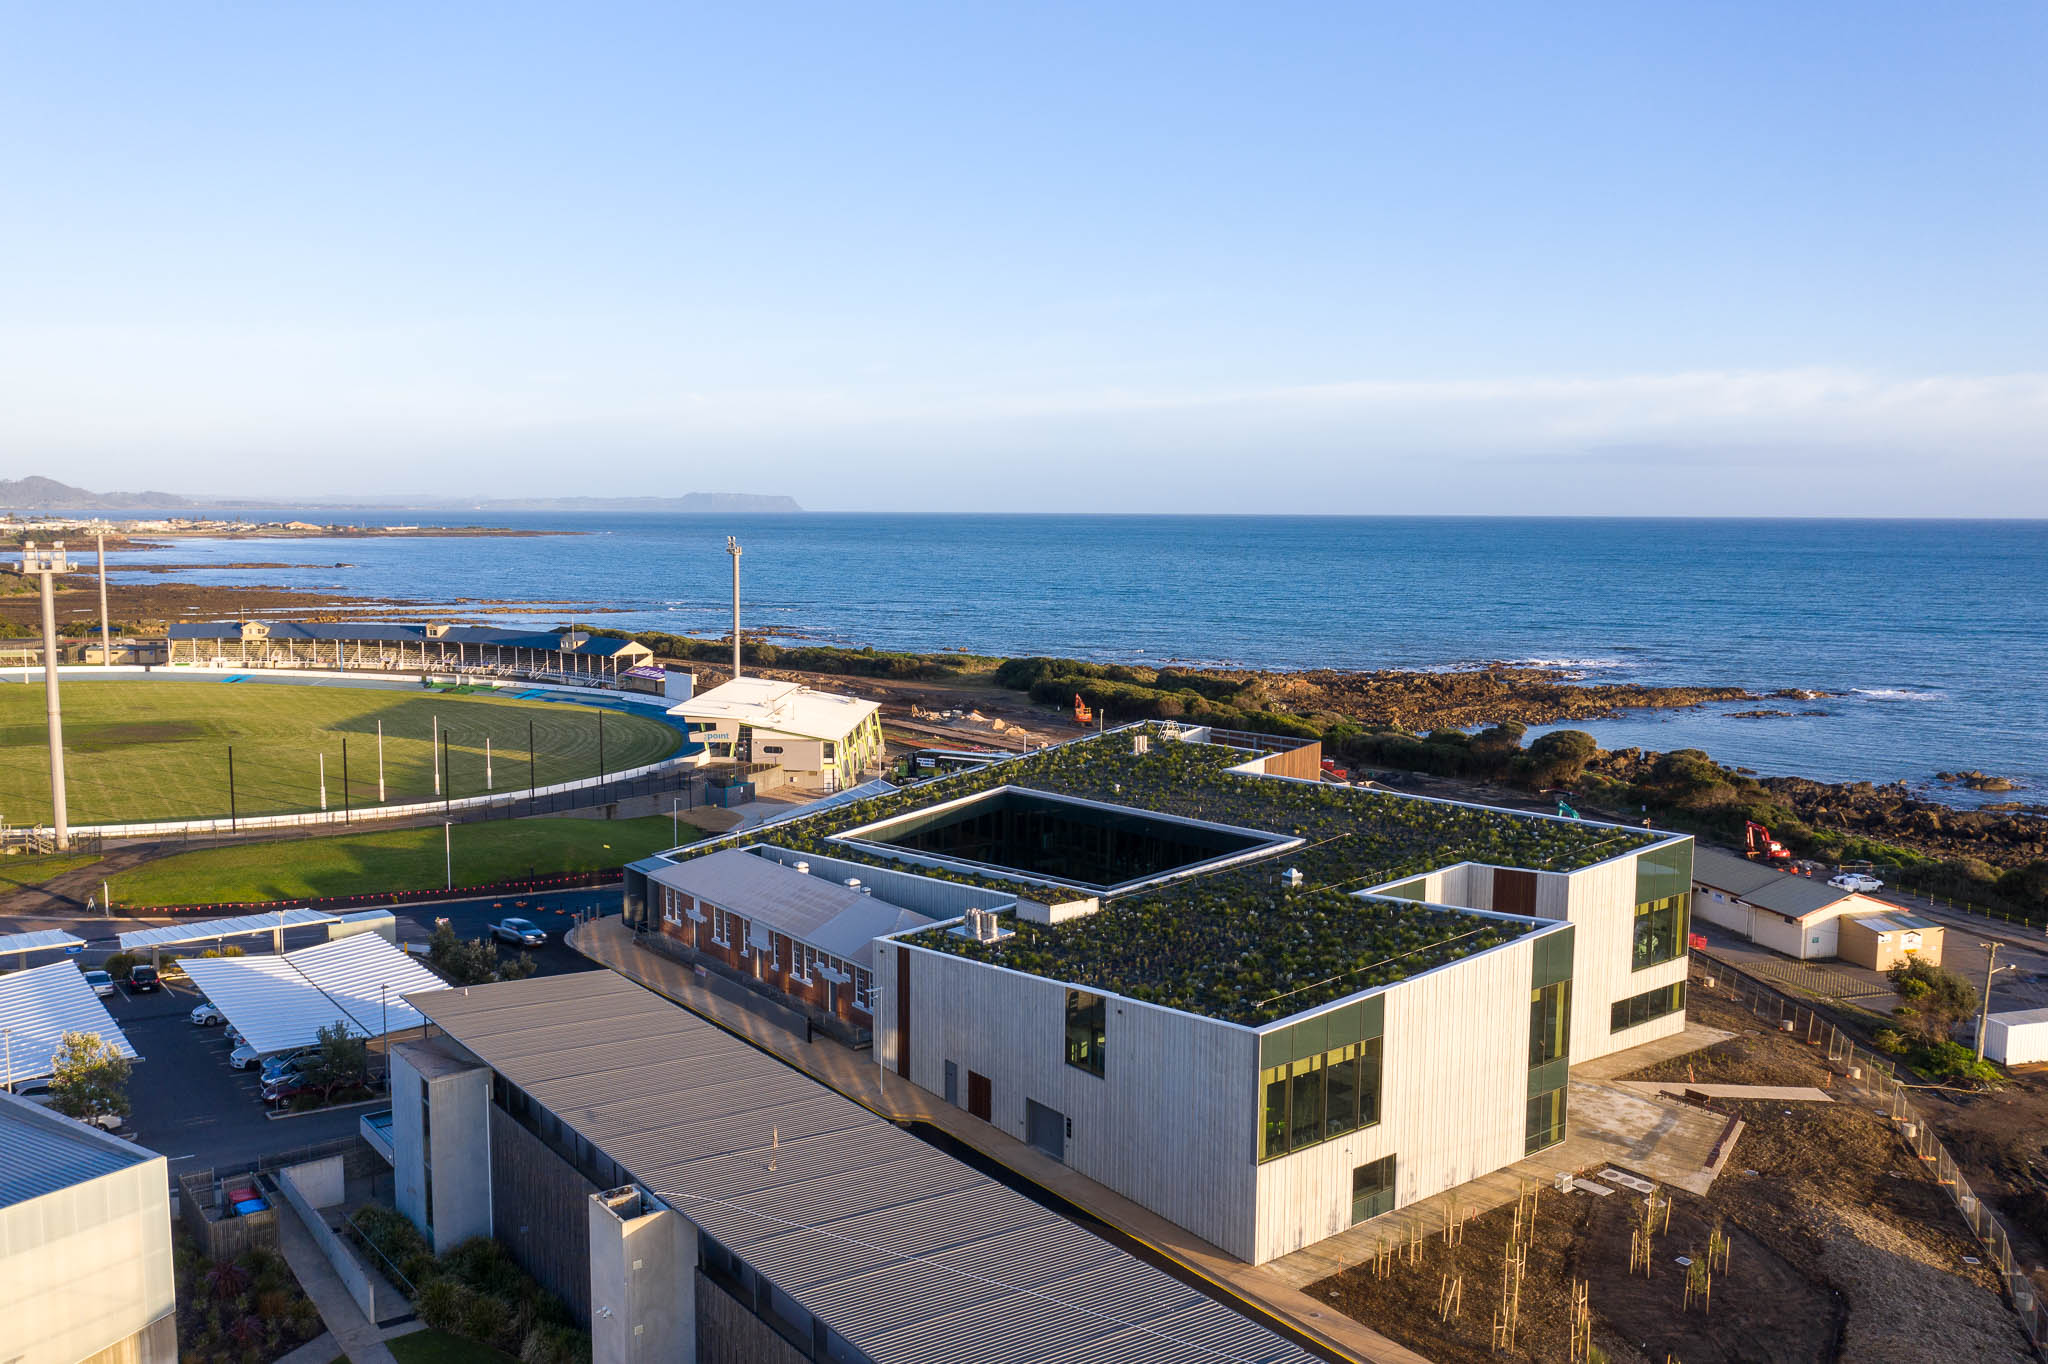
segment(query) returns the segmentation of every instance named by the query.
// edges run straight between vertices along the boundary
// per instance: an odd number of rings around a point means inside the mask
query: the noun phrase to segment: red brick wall
[[[793,999],[821,1013],[830,1013],[851,1027],[866,1028],[872,1025],[870,1012],[854,1005],[854,983],[850,980],[840,986],[835,1010],[830,985],[816,970],[808,982],[792,973],[797,957],[795,941],[783,934],[770,930],[771,949],[763,952],[748,945],[749,923],[739,916],[731,916],[731,945],[715,942],[710,921],[712,906],[663,887],[656,904],[661,934],[740,974],[755,977]],[[688,917],[693,903],[704,917],[702,922]],[[674,896],[673,913],[680,917],[680,923],[670,918],[669,896]]]

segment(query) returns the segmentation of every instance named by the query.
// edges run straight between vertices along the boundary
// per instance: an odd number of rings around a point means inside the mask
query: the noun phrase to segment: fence
[[[1953,1157],[1912,1104],[1893,1064],[1848,1036],[1828,1018],[1721,958],[1695,948],[1693,954],[1723,979],[1750,1012],[1824,1050],[1831,1065],[1851,1080],[1838,1094],[1855,1098],[1893,1120],[1903,1139],[1951,1197],[1999,1275],[2022,1326],[2037,1348],[2048,1343],[2048,1310],[2031,1275],[2033,1270],[2015,1258],[2006,1227],[1973,1191]]]

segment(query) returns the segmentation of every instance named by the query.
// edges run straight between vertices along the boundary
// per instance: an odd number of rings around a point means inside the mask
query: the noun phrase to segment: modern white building
[[[1248,1262],[1263,1262],[1556,1145],[1566,1137],[1569,1066],[1683,1030],[1692,847],[1690,837],[1269,775],[1270,749],[1237,747],[1207,729],[1146,725],[1085,739],[775,827],[776,853],[937,875],[982,893],[977,912],[887,937],[873,954],[876,1062]],[[700,855],[747,843],[744,833],[699,845]]]
[[[0,1091],[0,1358],[11,1364],[177,1364],[176,1309],[167,1163],[165,1157]]]
[[[877,702],[816,690],[797,683],[742,676],[671,707],[668,713],[687,722],[692,739],[705,745],[705,761],[780,764],[796,784],[836,789],[855,783],[878,759],[884,749]]]

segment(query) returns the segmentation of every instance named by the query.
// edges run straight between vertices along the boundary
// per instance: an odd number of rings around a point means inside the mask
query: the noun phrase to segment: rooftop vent
[[[970,907],[965,912],[962,923],[951,931],[978,942],[993,943],[1014,935],[1014,930],[1007,930],[1002,927],[999,915],[993,911]]]
[[[810,864],[806,861],[801,860],[793,863],[793,868],[798,874],[808,875],[810,870]]]
[[[850,889],[858,889],[862,886],[859,878],[847,878],[844,882],[845,886]]]
[[[1296,867],[1288,867],[1281,872],[1280,879],[1283,887],[1291,890],[1300,888],[1304,882],[1303,873]]]
[[[1141,756],[1149,753],[1149,735],[1142,733],[1137,733],[1132,736],[1132,754]]]

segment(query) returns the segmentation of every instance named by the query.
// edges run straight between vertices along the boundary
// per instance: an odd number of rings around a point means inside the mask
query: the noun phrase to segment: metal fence
[[[2015,1258],[2008,1231],[1995,1213],[1974,1193],[1956,1161],[1909,1099],[1907,1085],[1901,1081],[1892,1062],[1854,1040],[1821,1013],[1774,988],[1727,959],[1695,948],[1694,954],[1733,990],[1744,1007],[1773,1026],[1825,1051],[1831,1065],[1850,1080],[1846,1088],[1836,1091],[1839,1097],[1851,1097],[1891,1119],[1902,1138],[1950,1196],[1998,1274],[2029,1339],[2038,1347],[2048,1344],[2048,1309],[2027,1265]]]

